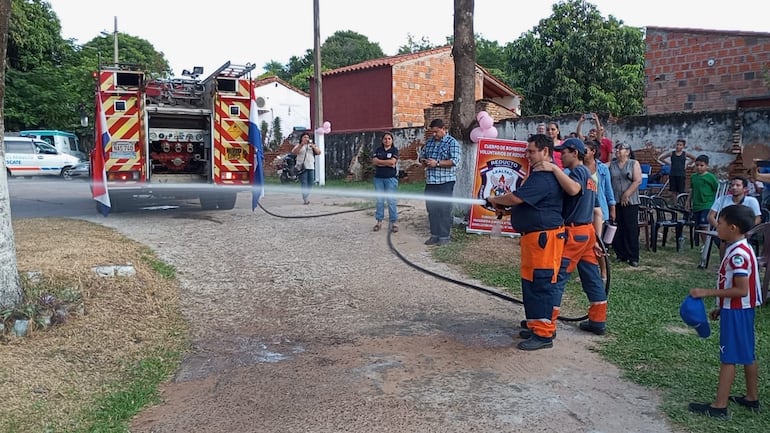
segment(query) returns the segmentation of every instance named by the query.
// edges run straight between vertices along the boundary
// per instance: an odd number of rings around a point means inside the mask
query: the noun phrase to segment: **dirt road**
[[[133,433],[310,432],[673,432],[657,408],[658,400],[653,392],[619,379],[619,372],[589,349],[599,339],[562,323],[553,349],[525,353],[515,348],[518,321],[524,317],[520,306],[439,280],[404,265],[388,248],[386,232],[372,233],[373,216],[367,211],[321,218],[281,219],[248,208],[248,197],[240,196],[238,207],[232,212],[126,213],[93,220],[119,229],[122,233],[147,245],[178,269],[182,287],[183,311],[190,324],[193,346],[173,380],[162,388],[163,403],[140,414],[131,425]],[[433,262],[424,241],[427,223],[422,203],[414,202],[414,207],[401,210],[401,231],[393,236],[396,248],[416,263],[459,279],[466,279],[445,265]],[[273,212],[289,215],[326,213],[342,210],[345,199],[314,196],[312,206],[302,206],[299,196],[269,195],[261,203]],[[495,240],[510,248],[515,248],[512,240]]]

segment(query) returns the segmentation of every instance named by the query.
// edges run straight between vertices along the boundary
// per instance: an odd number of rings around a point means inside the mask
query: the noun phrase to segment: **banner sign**
[[[516,190],[528,173],[529,165],[526,155],[527,142],[501,139],[481,138],[478,144],[473,192],[474,198],[484,200],[488,197],[502,195]],[[470,210],[469,223],[466,231],[472,233],[491,233],[495,225],[501,228],[501,233],[512,236],[516,234],[510,224],[510,217],[506,216],[501,220],[497,220],[494,210],[483,205],[472,205]]]

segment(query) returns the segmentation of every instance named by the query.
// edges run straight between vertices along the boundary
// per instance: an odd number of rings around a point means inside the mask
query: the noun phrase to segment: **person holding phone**
[[[576,130],[579,139],[585,142],[595,140],[600,143],[601,162],[607,164],[612,160],[612,156],[614,152],[614,146],[613,141],[605,136],[605,130],[597,114],[592,112],[584,114],[579,118]],[[595,123],[595,127],[590,129],[587,136],[582,135],[582,126],[585,121],[591,121]]]
[[[315,164],[315,156],[320,155],[320,148],[311,142],[309,132],[303,132],[300,136],[299,142],[293,147],[292,152],[297,155],[297,167],[300,172],[298,176],[300,180],[303,202],[306,206],[310,204],[309,197],[310,191],[315,180],[314,172]]]

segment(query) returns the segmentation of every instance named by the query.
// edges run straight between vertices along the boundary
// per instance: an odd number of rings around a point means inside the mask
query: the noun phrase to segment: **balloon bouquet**
[[[487,111],[480,111],[476,116],[479,126],[472,129],[470,133],[471,142],[478,143],[481,138],[497,138],[498,132],[494,125],[494,121]]]

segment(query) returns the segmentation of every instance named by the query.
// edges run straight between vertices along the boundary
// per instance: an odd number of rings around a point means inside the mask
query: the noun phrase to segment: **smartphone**
[[[584,116],[585,120],[593,120],[593,114],[591,113],[586,113]]]

